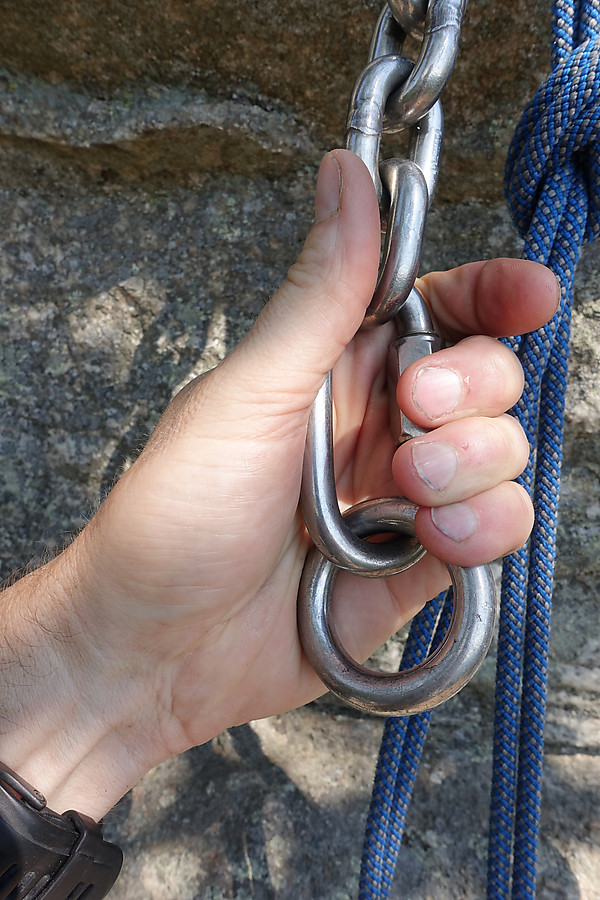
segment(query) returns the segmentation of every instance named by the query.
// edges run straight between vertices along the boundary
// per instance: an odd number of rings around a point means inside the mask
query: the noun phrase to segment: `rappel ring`
[[[343,648],[330,613],[330,601],[338,569],[315,547],[307,559],[299,591],[298,624],[303,648],[316,673],[331,691],[353,707],[380,715],[410,715],[430,709],[451,698],[471,679],[485,658],[493,636],[497,614],[496,591],[490,566],[466,567],[448,566],[454,589],[454,611],[448,632],[441,645],[422,662],[411,669],[395,673],[383,673],[367,668],[353,660]],[[414,520],[417,507],[406,499],[369,500],[346,512],[347,523],[358,536],[365,537],[385,531],[414,534]]]

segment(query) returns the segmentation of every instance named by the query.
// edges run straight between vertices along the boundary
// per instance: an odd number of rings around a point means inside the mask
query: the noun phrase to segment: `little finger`
[[[445,562],[462,566],[479,565],[513,552],[526,542],[533,524],[533,508],[527,492],[515,482],[505,482],[466,501],[433,508],[421,507],[416,515],[415,526],[417,536],[427,550]]]

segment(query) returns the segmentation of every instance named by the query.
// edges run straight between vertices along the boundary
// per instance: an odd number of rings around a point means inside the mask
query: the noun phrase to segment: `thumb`
[[[369,172],[360,159],[349,151],[335,150],[325,155],[319,171],[315,200],[315,222],[298,259],[288,272],[286,280],[261,313],[253,327],[226,362],[238,370],[237,390],[255,400],[262,395],[276,395],[285,403],[286,398],[293,396],[295,405],[310,406],[327,372],[334,365],[360,326],[375,287],[380,251],[380,225],[377,199]]]

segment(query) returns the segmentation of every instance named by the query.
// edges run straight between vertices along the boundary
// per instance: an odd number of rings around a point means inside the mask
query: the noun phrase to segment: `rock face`
[[[249,176],[295,171],[343,139],[345,109],[356,76],[364,64],[374,21],[381,7],[380,0],[304,0],[300,3],[172,0],[168,3],[81,0],[25,0],[3,3],[0,65],[7,69],[1,126],[3,144],[17,155],[62,158],[86,170],[144,180],[151,176],[165,176],[169,182],[196,178],[199,172],[221,171]],[[472,0],[465,24],[458,67],[445,97],[447,131],[441,199],[499,199],[503,161],[514,123],[547,69],[549,5],[539,0],[502,4],[485,0]]]
[[[247,329],[296,256],[311,221],[315,170],[324,149],[341,142],[348,94],[363,63],[379,5],[369,0],[282,2],[91,0],[1,0],[0,48],[0,217],[1,327],[0,554],[3,576],[44,558],[81,527],[122,469],[135,455],[173,393],[190,378],[214,365]],[[355,896],[362,838],[381,723],[324,700],[309,708],[237,729],[152,771],[109,816],[108,833],[126,849],[125,869],[111,896],[126,899],[260,898],[330,900]],[[584,251],[577,279],[551,665],[539,900],[594,900],[600,896],[599,561],[600,473],[596,443],[599,422],[600,258],[596,245]],[[500,199],[502,163],[516,118],[547,71],[549,3],[470,0],[456,72],[445,97],[446,137],[439,191],[428,222],[423,269],[444,268],[479,258],[521,252]],[[435,714],[404,841],[393,896],[405,900],[475,900],[484,894],[494,672],[493,653],[471,685]]]

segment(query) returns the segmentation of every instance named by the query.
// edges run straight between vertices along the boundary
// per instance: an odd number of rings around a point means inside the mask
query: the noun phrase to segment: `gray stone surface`
[[[216,363],[250,324],[297,254],[311,219],[312,193],[320,151],[340,139],[348,90],[361,63],[378,3],[366,2],[279,4],[172,0],[168,3],[3,0],[0,36],[0,330],[0,564],[3,577],[45,558],[82,526],[124,467],[130,463],[177,387]],[[303,710],[244,726],[153,770],[110,814],[107,831],[126,849],[125,871],[112,894],[116,900],[221,900],[255,898],[326,900],[355,897],[364,822],[382,723],[325,699]],[[600,408],[600,255],[596,246],[585,252],[578,272],[552,647],[539,900],[597,900],[600,896],[600,561],[600,465],[596,448]],[[430,216],[422,267],[444,268],[477,258],[518,254],[519,246],[500,202],[500,169],[512,122],[542,75],[546,61],[546,3],[471,1],[459,65],[446,105],[448,141],[439,197]],[[409,818],[393,897],[405,900],[474,900],[484,895],[494,671],[493,652],[470,687],[435,714]],[[399,651],[392,643],[381,656],[390,664]]]
[[[25,153],[65,157],[82,168],[134,178],[153,176],[188,180],[200,170],[225,170],[243,174],[296,168],[296,153],[304,160],[311,145],[326,149],[342,140],[348,98],[356,76],[364,64],[380,0],[303,0],[297,3],[181,0],[159,3],[137,0],[1,0],[0,64],[5,70],[1,144],[19,158]],[[514,123],[547,71],[549,6],[544,0],[471,0],[464,28],[458,65],[444,99],[447,134],[440,198],[499,199],[503,161]]]

